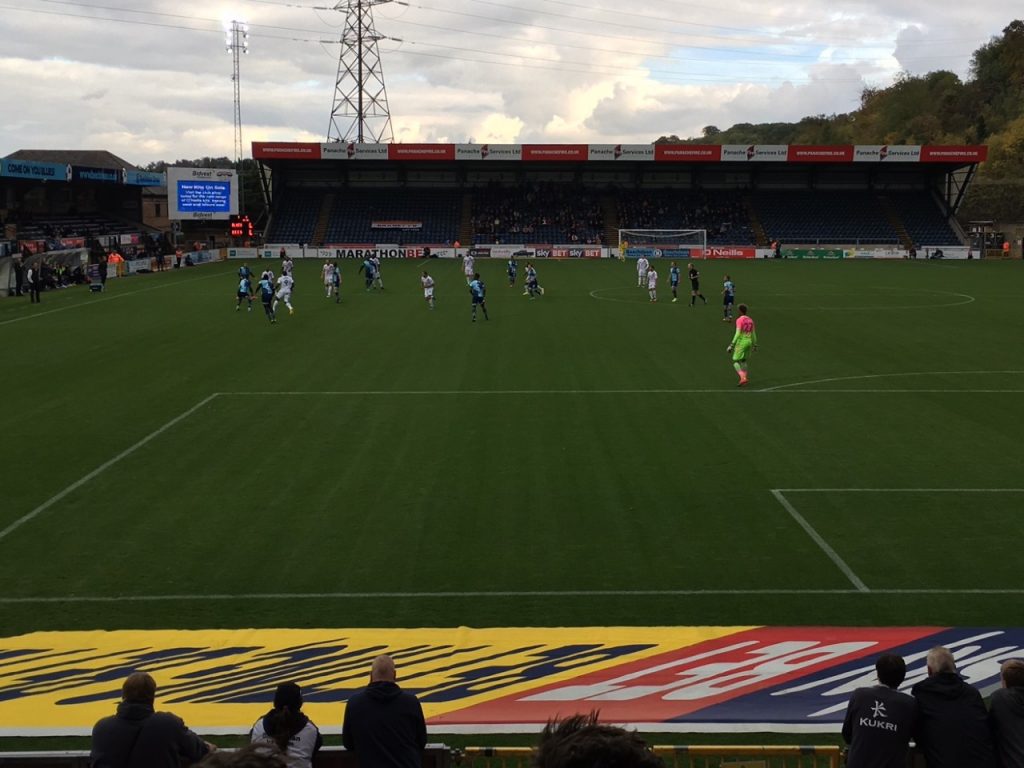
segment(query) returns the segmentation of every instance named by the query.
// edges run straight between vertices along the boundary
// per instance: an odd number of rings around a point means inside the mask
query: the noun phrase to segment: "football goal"
[[[707,243],[707,230],[663,229],[618,229],[618,255],[621,261],[628,258],[637,259],[643,256],[649,259],[656,258],[681,259],[703,258]]]

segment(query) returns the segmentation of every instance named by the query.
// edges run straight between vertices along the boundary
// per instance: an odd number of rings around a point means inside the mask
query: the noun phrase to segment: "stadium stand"
[[[337,191],[324,238],[326,244],[387,242],[401,245],[413,243],[445,244],[457,240],[461,209],[462,191],[445,189],[376,188],[372,189],[345,189]],[[374,222],[407,222],[420,228],[404,229],[372,226]]]
[[[618,197],[619,226],[624,229],[702,229],[707,231],[707,241],[709,245],[743,245],[754,244],[755,240],[750,223],[750,217],[743,198],[739,193],[691,191],[664,189],[632,192],[622,191]]]
[[[788,190],[784,192],[757,192],[752,195],[752,202],[765,232],[772,238],[788,243],[822,244],[898,244],[900,239],[874,192],[869,190]]]
[[[918,246],[948,245],[959,242],[958,237],[943,214],[936,199],[926,192],[915,191],[887,192],[887,197],[905,228],[910,239]]]
[[[103,235],[128,234],[140,232],[139,224],[131,224],[99,214],[92,215],[74,215],[35,217],[22,219],[17,224],[18,237],[27,240],[38,240],[58,238],[87,237]]]
[[[324,192],[286,188],[280,192],[275,201],[275,209],[267,236],[267,242],[302,243],[312,243]]]
[[[473,202],[473,243],[515,242],[543,243],[599,243],[605,225],[599,196],[595,191],[571,184],[538,183],[516,187],[488,186],[475,191]]]

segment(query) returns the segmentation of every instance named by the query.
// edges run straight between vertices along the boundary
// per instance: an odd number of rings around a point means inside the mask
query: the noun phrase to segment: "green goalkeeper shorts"
[[[734,362],[745,362],[749,355],[751,349],[753,345],[751,341],[740,341],[734,345],[732,358]]]

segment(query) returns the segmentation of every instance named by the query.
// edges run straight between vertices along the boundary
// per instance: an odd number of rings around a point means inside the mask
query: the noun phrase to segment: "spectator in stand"
[[[313,759],[322,746],[322,738],[316,725],[301,711],[303,700],[300,688],[296,683],[282,683],[277,687],[274,697],[272,709],[256,722],[250,732],[250,738],[253,743],[273,743],[286,755],[288,768],[312,768]]]
[[[1024,768],[1024,659],[1012,659],[1004,662],[1001,668],[1001,676],[1002,688],[994,692],[991,697],[989,719],[993,736],[996,760],[999,768]]]
[[[421,768],[423,751],[426,745],[427,735],[425,721],[420,703],[414,694],[402,690],[396,683],[396,672],[394,663],[390,656],[382,655],[373,660],[369,685],[362,691],[353,695],[348,701],[344,715],[342,740],[346,749],[355,752],[360,768]]]
[[[913,697],[897,690],[906,677],[906,665],[903,658],[894,654],[884,654],[876,660],[875,665],[879,686],[856,688],[849,702],[842,729],[843,740],[850,745],[846,764],[848,768],[906,768],[909,743],[914,734],[917,706]]]
[[[576,715],[561,721],[550,721],[542,732],[532,763],[539,768],[661,768],[664,764],[636,732],[598,723],[598,712],[593,712],[589,715]]]
[[[953,655],[947,648],[939,646],[929,651],[926,661],[928,677],[914,685],[911,692],[918,705],[918,724],[915,734],[918,748],[922,751],[928,768],[993,768],[995,764],[993,758],[991,736],[987,720],[988,715],[980,693],[957,674]]]
[[[92,731],[91,768],[179,768],[185,760],[192,762],[198,761],[216,748],[188,729],[180,718],[172,714],[154,711],[156,684],[153,678],[145,672],[134,672],[126,679],[122,688],[122,700],[115,715],[107,717],[97,722]]]

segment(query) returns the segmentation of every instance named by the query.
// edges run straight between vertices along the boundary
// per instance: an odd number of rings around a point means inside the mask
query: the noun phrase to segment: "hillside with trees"
[[[1006,222],[1020,222],[1024,216],[1024,21],[1016,20],[972,54],[969,77],[965,82],[953,72],[939,70],[918,76],[902,73],[888,89],[865,88],[858,110],[845,114],[811,116],[794,123],[738,124],[722,131],[716,126],[706,126],[699,137],[683,139],[673,136],[658,138],[658,143],[768,144],[986,144],[989,148],[988,160],[982,166],[960,213],[963,219],[994,219]]]

